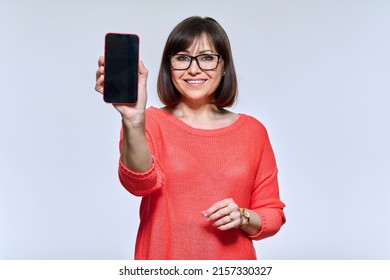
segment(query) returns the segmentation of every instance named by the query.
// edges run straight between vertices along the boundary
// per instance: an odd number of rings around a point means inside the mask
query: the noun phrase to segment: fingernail
[[[209,216],[208,215],[206,211],[202,211],[202,215],[205,217]]]

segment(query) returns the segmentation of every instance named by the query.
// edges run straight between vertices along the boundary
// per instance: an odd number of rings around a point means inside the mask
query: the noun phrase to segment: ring
[[[233,221],[234,219],[235,218],[231,215],[229,215],[230,220]]]

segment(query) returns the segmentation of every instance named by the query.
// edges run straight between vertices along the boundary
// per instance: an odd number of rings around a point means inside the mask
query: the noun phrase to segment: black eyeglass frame
[[[222,57],[222,55],[218,54],[202,54],[195,56],[191,56],[184,54],[177,54],[173,55],[168,55],[170,65],[172,69],[177,70],[186,70],[190,68],[192,64],[193,60],[195,60],[199,68],[204,71],[213,70],[214,70],[217,68]],[[200,66],[198,59],[198,57],[202,56],[206,56],[208,55],[215,56],[218,58],[217,63],[215,67],[210,69],[205,69]],[[180,55],[185,56],[191,59],[187,68],[177,68],[173,67],[171,58],[177,55]]]

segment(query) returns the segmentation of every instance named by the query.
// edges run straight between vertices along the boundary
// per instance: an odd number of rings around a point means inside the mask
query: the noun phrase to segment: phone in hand
[[[107,33],[105,36],[105,60],[104,83],[103,97],[105,102],[110,103],[133,103],[137,102],[138,88],[138,71],[139,49],[139,37],[133,34],[115,33]]]

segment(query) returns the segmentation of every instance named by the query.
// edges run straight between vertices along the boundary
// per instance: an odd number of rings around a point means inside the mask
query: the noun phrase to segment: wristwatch
[[[250,213],[244,208],[240,208],[242,215],[242,216],[245,220],[245,223],[240,226],[240,228],[242,228],[249,224],[250,220]]]

